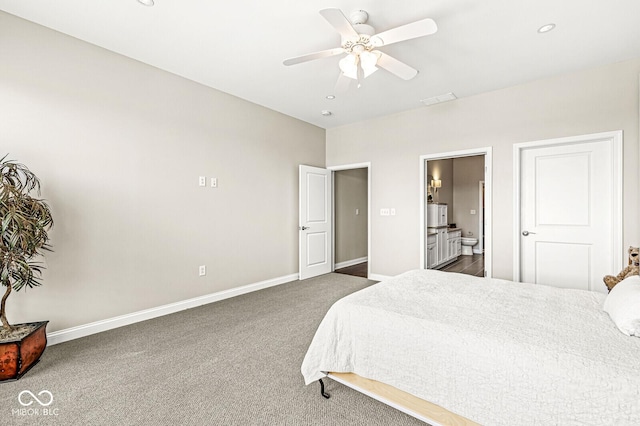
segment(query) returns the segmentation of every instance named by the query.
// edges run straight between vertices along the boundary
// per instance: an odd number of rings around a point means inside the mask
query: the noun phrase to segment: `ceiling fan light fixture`
[[[347,77],[356,80],[358,79],[357,72],[357,68],[352,69],[354,70],[344,71],[343,70],[343,74]]]
[[[351,14],[351,19],[347,18],[341,10],[336,8],[320,9],[321,16],[337,31],[341,39],[340,47],[325,50],[287,59],[282,63],[287,66],[318,59],[332,57],[346,53],[348,55],[339,61],[340,76],[336,85],[341,89],[346,90],[348,78],[357,80],[359,88],[363,79],[375,72],[378,68],[382,68],[400,78],[404,80],[410,80],[418,74],[418,70],[388,55],[378,51],[374,48],[426,36],[436,33],[438,29],[437,25],[433,19],[427,18],[380,32],[376,32],[374,28],[367,24],[368,14],[362,10],[358,10]]]
[[[378,70],[378,68],[374,66],[370,68],[365,68],[363,67],[364,78],[366,78]]]
[[[357,66],[358,58],[351,54],[350,54],[345,57],[339,61],[339,66],[341,70],[345,76],[357,80]]]
[[[374,53],[367,51],[360,54],[360,63],[364,73],[365,78],[374,73],[378,69],[376,65],[378,58]]]

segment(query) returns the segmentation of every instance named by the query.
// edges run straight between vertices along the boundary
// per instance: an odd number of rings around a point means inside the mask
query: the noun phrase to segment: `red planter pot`
[[[17,380],[21,377],[38,362],[47,345],[46,326],[48,321],[27,324],[36,326],[32,332],[23,338],[13,341],[0,343],[0,382],[5,381]]]

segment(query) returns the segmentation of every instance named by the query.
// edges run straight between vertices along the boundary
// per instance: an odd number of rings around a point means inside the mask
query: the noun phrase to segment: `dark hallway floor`
[[[472,255],[462,255],[458,257],[458,260],[444,267],[439,270],[446,272],[454,272],[483,277],[484,275],[484,254],[474,254]]]
[[[349,275],[361,277],[368,278],[368,262],[365,262],[343,268],[334,270],[334,272]]]

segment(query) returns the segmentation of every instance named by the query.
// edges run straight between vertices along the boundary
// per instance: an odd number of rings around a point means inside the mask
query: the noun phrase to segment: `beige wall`
[[[368,246],[367,227],[368,208],[367,204],[368,184],[367,180],[368,168],[336,171],[334,175],[335,246],[335,263],[346,262],[367,257]],[[359,210],[356,216],[356,209]]]
[[[372,274],[393,275],[420,266],[420,171],[419,156],[483,147],[493,147],[493,276],[512,279],[513,219],[513,144],[523,142],[616,130],[624,130],[624,247],[639,239],[638,181],[639,156],[638,147],[638,78],[640,71],[640,58],[624,62],[536,81],[513,87],[350,125],[327,130],[327,165],[371,162],[372,195],[371,244],[370,266]],[[398,215],[392,217],[379,217],[379,208],[395,206]]]
[[[43,288],[13,294],[9,301],[9,319],[14,322],[50,319],[49,332],[294,273],[298,272],[298,164],[325,166],[325,131],[297,120],[0,12],[0,130],[0,153],[25,163],[42,179],[43,195],[52,206],[55,222],[51,235],[55,252],[48,255]],[[199,175],[218,178],[218,189],[198,187]],[[207,265],[207,277],[198,277],[198,265]]]
[[[444,159],[440,160],[432,160],[426,162],[426,179],[429,180],[428,176],[432,176],[436,180],[441,180],[441,184],[442,186],[435,191],[435,189],[431,189],[434,203],[435,202],[447,204],[447,223],[453,222],[454,208],[454,174],[453,159]],[[430,184],[430,182],[425,182],[426,186]]]
[[[456,226],[462,229],[464,237],[480,238],[479,214],[482,207],[480,203],[479,190],[479,182],[484,180],[484,156],[472,156],[453,159],[454,181],[454,189],[453,200],[454,212],[452,222],[456,223]],[[476,214],[471,214],[471,210],[475,210]],[[480,249],[477,245],[474,249]]]

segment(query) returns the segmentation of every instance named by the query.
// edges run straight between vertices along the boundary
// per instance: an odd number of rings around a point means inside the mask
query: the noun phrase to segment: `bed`
[[[302,364],[302,374],[307,385],[328,377],[350,386],[432,424],[535,425],[566,424],[593,424],[640,425],[640,336],[626,336],[603,308],[609,296],[600,293],[468,276],[431,270],[414,270],[384,281],[343,298],[332,306],[319,326]],[[410,398],[412,407],[407,408],[405,402]],[[640,280],[632,290],[640,290]],[[624,305],[629,298],[621,294]]]

